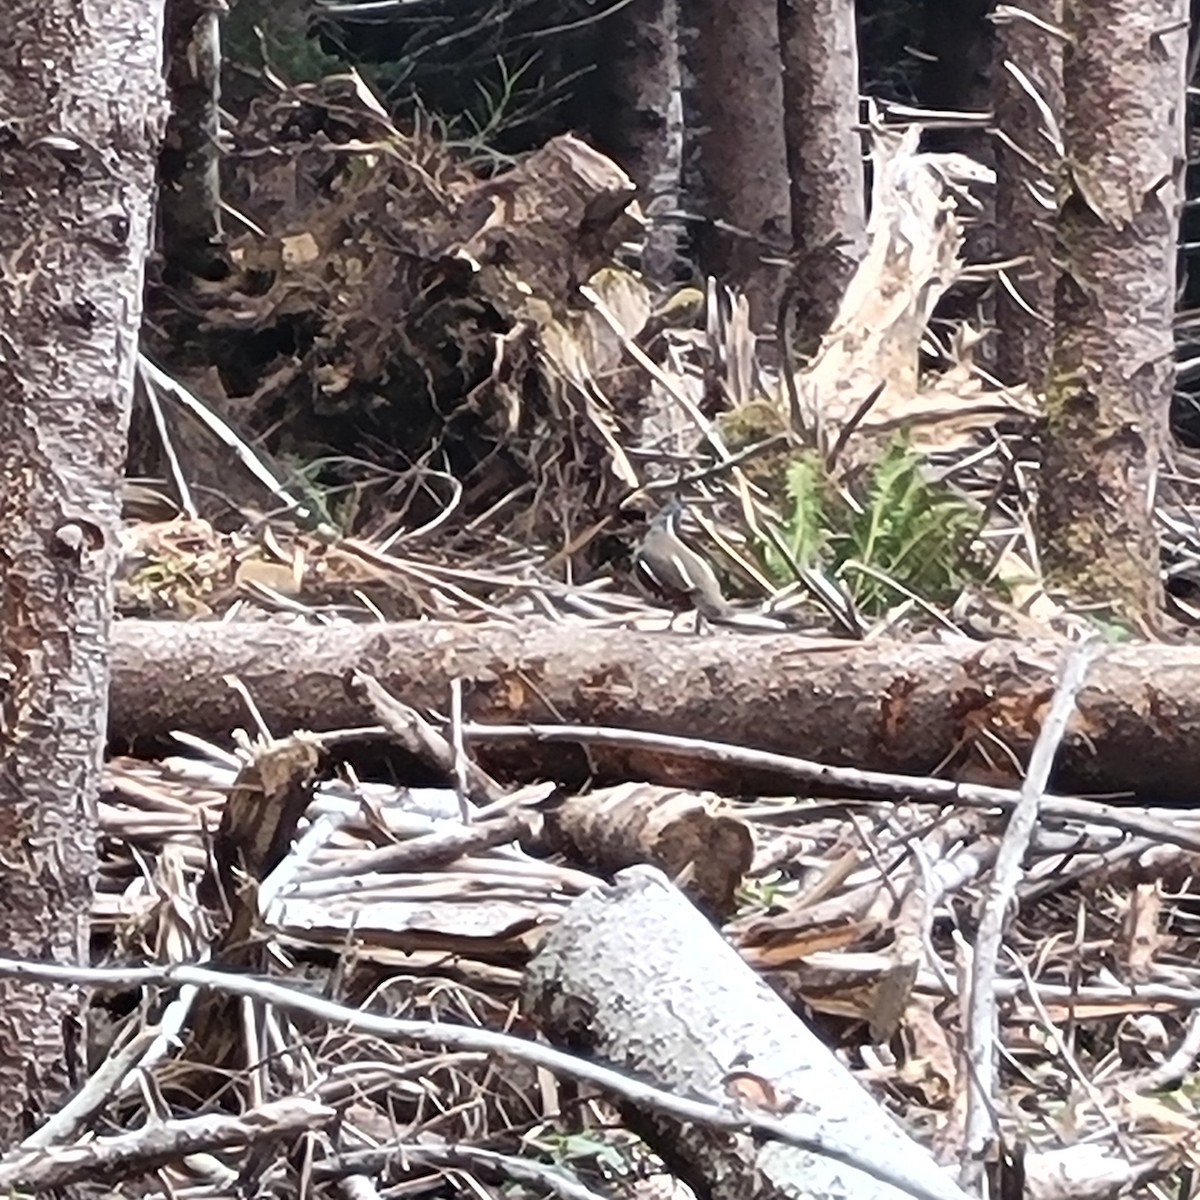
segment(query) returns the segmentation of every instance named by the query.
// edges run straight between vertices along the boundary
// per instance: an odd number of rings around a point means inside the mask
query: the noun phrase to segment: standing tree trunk
[[[1019,263],[1008,271],[1007,285],[997,289],[996,310],[999,337],[996,352],[997,373],[1005,383],[1027,383],[1039,394],[1045,391],[1051,356],[1054,301],[1053,252],[1058,189],[1064,162],[1059,130],[1063,118],[1062,40],[1050,30],[1061,27],[1063,0],[1028,0],[997,21],[997,53],[993,79],[997,172],[996,201],[998,252],[1000,259]],[[1049,126],[1030,88],[1046,105],[1056,127]]]
[[[814,347],[831,323],[847,285],[865,250],[865,181],[859,123],[859,77],[854,0],[779,0],[778,8],[784,76],[785,129],[791,188],[791,217],[794,246],[800,266],[794,284],[801,303],[795,335],[802,350]]]
[[[1154,622],[1162,601],[1159,550],[1152,510],[1154,481],[1167,420],[1174,375],[1172,330],[1176,234],[1184,153],[1185,62],[1187,54],[1187,0],[1065,0],[1064,133],[1067,173],[1057,228],[1054,349],[1046,402],[1047,423],[1038,511],[1044,565],[1049,583],[1063,587],[1079,602],[1108,604],[1126,617]]]
[[[679,207],[682,166],[681,79],[677,0],[635,0],[609,14],[602,23],[597,68],[600,81],[597,91],[593,132],[601,148],[619,162],[638,186],[640,200],[649,222],[643,265],[649,278],[666,282],[674,273],[677,255],[677,227],[666,215]]]
[[[95,864],[95,811],[107,717],[108,647],[121,476],[132,396],[157,147],[164,115],[161,52],[163,0],[9,0],[5,36],[0,41],[0,90],[5,106],[0,188],[6,202],[0,215],[0,810],[0,948],[9,953],[77,964],[89,960],[88,919]],[[8,1148],[67,1088],[73,1060],[69,1038],[80,995],[69,987],[40,988],[5,978],[0,988],[0,1147]]]
[[[986,115],[992,99],[991,77],[995,44],[994,28],[988,18],[993,0],[922,0],[923,18],[919,44],[922,61],[918,94],[920,105],[940,111]],[[987,285],[962,279],[941,299],[935,314],[938,323],[970,323],[980,328],[995,327],[995,304],[992,291]],[[984,188],[977,197],[981,207],[973,213],[966,205],[960,209],[964,238],[962,254],[967,263],[993,262],[996,257],[997,225],[994,188]],[[968,126],[927,129],[922,139],[923,150],[965,154],[988,169],[995,169],[994,145],[985,123]],[[973,349],[972,361],[988,370],[994,369],[995,347],[993,338],[986,338]]]
[[[208,279],[222,279],[228,272],[222,245],[219,168],[220,100],[220,12],[211,0],[171,0],[166,16],[167,76],[172,103],[159,160],[159,186],[164,200],[159,207],[161,226],[159,247],[165,261],[164,274],[169,282],[188,285],[193,274]]]
[[[689,165],[700,210],[708,220],[695,239],[701,269],[746,292],[754,326],[760,330],[774,323],[785,270],[762,259],[784,259],[791,247],[790,193],[783,119],[783,87],[776,0],[691,0],[679,8],[687,78],[684,91],[686,136],[694,146],[694,159]]]

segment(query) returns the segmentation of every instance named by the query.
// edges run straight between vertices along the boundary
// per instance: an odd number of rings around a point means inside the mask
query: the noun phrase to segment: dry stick
[[[0,1160],[0,1190],[9,1195],[22,1190],[40,1194],[86,1179],[123,1177],[157,1168],[193,1153],[293,1138],[301,1133],[327,1127],[337,1118],[338,1110],[299,1096],[265,1104],[237,1116],[211,1114],[155,1124],[132,1132],[81,1143],[31,1150],[20,1150]]]
[[[583,284],[578,290],[617,337],[628,355],[651,376],[684,411],[721,460],[727,460],[732,456],[716,424],[707,418],[685,390],[638,347],[595,289]]]
[[[973,959],[967,1037],[967,1111],[959,1178],[965,1188],[977,1185],[984,1166],[984,1156],[992,1139],[997,1065],[998,1011],[995,990],[996,972],[1008,910],[1022,875],[1022,861],[1032,837],[1051,770],[1095,651],[1091,643],[1080,644],[1067,655],[1060,679],[1030,757],[1029,768],[1000,845],[980,923]]]
[[[562,1169],[529,1159],[471,1146],[399,1141],[368,1150],[332,1155],[315,1166],[314,1175],[319,1180],[338,1178],[351,1174],[378,1176],[397,1164],[415,1163],[467,1170],[483,1170],[500,1177],[507,1182],[518,1181],[534,1185],[539,1192],[547,1191],[568,1200],[606,1200],[603,1196],[586,1187],[576,1177]]]
[[[456,678],[451,681],[452,776],[459,806],[461,822],[465,825],[469,825],[472,818],[472,807],[468,786],[470,761],[464,749],[462,729],[464,711],[463,704],[463,679]],[[498,793],[494,792],[486,798],[490,802],[498,798]]]
[[[406,1040],[417,1044],[503,1055],[607,1089],[640,1106],[655,1108],[680,1121],[701,1123],[717,1129],[778,1141],[843,1163],[920,1200],[966,1200],[966,1195],[948,1176],[935,1187],[893,1164],[869,1161],[815,1130],[797,1113],[781,1119],[736,1107],[680,1096],[548,1046],[490,1030],[428,1021],[397,1019],[354,1009],[265,979],[191,966],[104,968],[66,966],[0,957],[0,975],[38,982],[92,986],[189,986],[250,998],[288,1010],[301,1012],[336,1026],[390,1040]],[[619,887],[624,871],[616,876]]]
[[[529,834],[531,818],[519,811],[486,821],[479,821],[466,826],[456,825],[390,845],[350,855],[339,855],[336,861],[306,869],[300,882],[306,886],[314,882],[329,880],[347,881],[351,878],[373,873],[412,871],[450,863],[494,847],[519,841]]]
[[[730,743],[651,733],[622,727],[529,724],[507,725],[468,722],[463,727],[464,736],[481,741],[511,741],[532,740],[653,749],[685,757],[706,758],[728,765],[765,770],[829,788],[837,788],[876,798],[978,808],[1014,809],[1022,798],[1019,790],[945,780],[833,766],[774,752],[756,750]],[[1071,797],[1042,797],[1041,811],[1054,817],[1102,824],[1190,849],[1200,850],[1200,831],[1115,805]]]
[[[259,888],[258,899],[259,911],[263,914],[270,913],[275,903],[285,890],[292,886],[316,853],[325,846],[337,831],[350,820],[350,813],[344,811],[339,813],[322,813],[310,826],[295,844],[293,850],[262,882]]]
[[[1025,961],[1010,947],[1005,947],[1006,953],[1014,968],[1023,980],[1030,1004],[1047,1038],[1047,1044],[1052,1048],[1057,1047],[1057,1052],[1063,1059],[1067,1073],[1092,1102],[1111,1136],[1119,1146],[1124,1144],[1122,1130],[1105,1106],[1103,1097],[1097,1085],[1080,1064],[1067,1039],[1063,1037],[1057,1025],[1053,1019]],[[1075,1119],[1079,1121],[1079,1109],[1075,1108]]]
[[[160,1032],[159,1027],[148,1027],[133,1035],[123,1047],[115,1047],[78,1092],[43,1124],[20,1143],[19,1150],[30,1151],[46,1149],[56,1144],[63,1144],[78,1136],[89,1121],[114,1096],[126,1077],[153,1046]]]
[[[1109,1008],[1113,1016],[1124,1016],[1140,1010],[1160,1012],[1166,1009],[1189,1012],[1200,1010],[1200,988],[1171,984],[1148,984],[1126,985],[1118,983],[1089,985],[1069,984],[1051,984],[1042,982],[1037,985],[1039,999],[1044,1004],[1054,1003],[1064,1006],[1086,1006],[1094,1011],[1104,1007]],[[923,967],[918,973],[913,991],[932,996],[960,998],[960,992],[948,992],[936,972]],[[998,1000],[1016,1003],[1030,991],[1029,978],[1005,978],[997,981],[994,989]]]
[[[480,806],[493,804],[504,798],[505,790],[481,768],[463,757],[457,747],[453,745],[415,710],[397,699],[374,676],[355,670],[347,685],[349,692],[367,705],[379,721],[394,737],[400,746],[420,761],[433,766],[451,778],[459,779],[460,770],[465,771],[465,778],[459,782],[466,797],[473,803]],[[461,681],[455,681],[458,691],[457,707],[461,710]]]
[[[832,474],[852,435],[865,419],[882,394],[886,386],[886,379],[878,383],[858,406],[842,428],[834,444],[825,457],[825,470]]]

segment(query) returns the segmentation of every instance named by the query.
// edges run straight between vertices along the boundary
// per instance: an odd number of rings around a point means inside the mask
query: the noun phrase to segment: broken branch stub
[[[753,834],[743,821],[714,807],[716,796],[634,782],[571,797],[545,813],[545,837],[553,848],[610,873],[640,863],[654,864],[675,880],[692,901],[713,915],[726,916],[733,908],[736,891],[754,859]]]
[[[963,230],[955,200],[974,203],[966,186],[991,182],[993,173],[964,155],[919,152],[919,129],[915,126],[900,134],[877,128],[872,147],[874,174],[868,247],[811,366],[796,378],[807,425],[821,424],[832,442],[850,420],[862,399],[883,382],[883,391],[862,425],[863,431],[895,429],[914,416],[934,410],[948,416],[980,393],[978,381],[956,378],[955,396],[940,396],[923,387],[919,370],[921,345],[936,304],[962,273]],[[1013,402],[1010,397],[996,393],[987,398],[1005,407]]]

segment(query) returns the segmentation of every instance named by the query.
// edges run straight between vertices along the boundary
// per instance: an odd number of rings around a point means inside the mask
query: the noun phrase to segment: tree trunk
[[[1064,135],[1068,168],[1057,226],[1054,351],[1046,401],[1047,424],[1038,511],[1044,567],[1049,581],[1068,590],[1077,601],[1105,604],[1126,615],[1156,621],[1162,598],[1158,542],[1151,504],[1174,379],[1172,326],[1177,221],[1184,154],[1185,67],[1188,29],[1186,0],[1065,0]]]
[[[977,778],[989,746],[1004,745],[1019,759],[1029,753],[1068,643],[1007,641],[912,645],[898,642],[840,643],[791,635],[716,634],[701,638],[540,622],[474,625],[428,622],[367,626],[293,628],[261,623],[180,623],[124,620],[115,625],[111,734],[119,742],[163,738],[182,726],[198,736],[221,738],[245,724],[243,700],[223,680],[234,675],[245,683],[266,723],[275,730],[352,728],[378,719],[345,682],[354,668],[375,676],[391,693],[417,709],[443,710],[454,680],[464,681],[470,718],[479,722],[576,724],[656,730],[660,734],[720,741],[849,767],[923,775],[948,768]],[[1091,668],[1079,715],[1058,759],[1057,787],[1080,791],[1144,794],[1157,803],[1192,802],[1200,761],[1200,646],[1106,645]],[[479,742],[494,773],[578,783],[593,776],[607,781],[635,779],[742,794],[800,789],[797,774],[769,766],[753,772],[714,753],[690,754],[647,746],[554,746],[519,731]]]
[[[799,272],[793,283],[800,299],[796,335],[801,350],[813,348],[830,325],[849,280],[865,250],[865,180],[861,138],[859,134],[859,79],[854,0],[779,0],[787,156],[791,185],[791,221]],[[830,245],[841,238],[842,246]]]
[[[171,0],[166,16],[167,72],[171,106],[161,154],[159,186],[162,193],[160,247],[165,260],[164,275],[169,283],[187,283],[190,274],[210,279],[222,278],[229,270],[223,256],[219,169],[220,15],[212,0]]]
[[[791,246],[790,193],[783,119],[783,87],[776,0],[692,0],[680,10],[687,81],[684,92],[686,137],[694,144],[689,156],[698,207],[707,221],[697,233],[696,247],[701,269],[746,292],[756,331],[774,324],[784,277],[783,269],[761,260],[786,256]]]
[[[0,944],[7,953],[79,963],[89,958],[87,921],[95,862],[95,810],[107,716],[111,591],[125,442],[133,389],[157,145],[164,113],[161,71],[162,0],[11,0],[0,50],[0,88],[6,112],[0,188],[6,200],[0,222],[0,695],[0,879]],[[34,988],[6,978],[0,988],[0,1146],[10,1146],[67,1086],[73,1060],[63,1040],[80,997],[68,987]]]
[[[1000,259],[1019,263],[1008,270],[1008,284],[997,289],[996,311],[999,336],[996,351],[997,373],[1006,384],[1028,383],[1038,394],[1044,392],[1050,364],[1054,307],[1054,268],[1052,260],[1058,187],[1064,162],[1057,129],[1049,128],[1028,88],[1043,100],[1060,129],[1063,115],[1062,41],[1048,29],[1018,15],[997,23],[998,46],[993,77],[997,173],[996,196],[998,252]],[[1063,0],[1027,0],[1020,8],[1051,28],[1061,27]]]
[[[677,224],[665,215],[679,208],[682,166],[682,109],[677,0],[635,0],[607,16],[601,26],[598,69],[601,78],[593,132],[601,149],[618,161],[639,187],[639,200],[649,221],[643,264],[647,276],[664,282],[672,277],[677,263]]]

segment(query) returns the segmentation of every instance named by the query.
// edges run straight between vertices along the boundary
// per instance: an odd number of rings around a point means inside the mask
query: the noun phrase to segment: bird
[[[679,611],[695,610],[700,619],[714,623],[766,630],[780,630],[786,628],[785,624],[760,614],[737,611],[725,597],[713,566],[683,540],[679,530],[684,508],[676,496],[666,503],[653,518],[633,558],[635,577],[643,588]]]
[[[679,498],[672,498],[654,516],[634,556],[634,568],[637,579],[646,589],[675,608],[694,609],[703,618],[718,621],[729,613],[730,607],[713,568],[705,559],[684,542],[679,531],[683,510]]]

